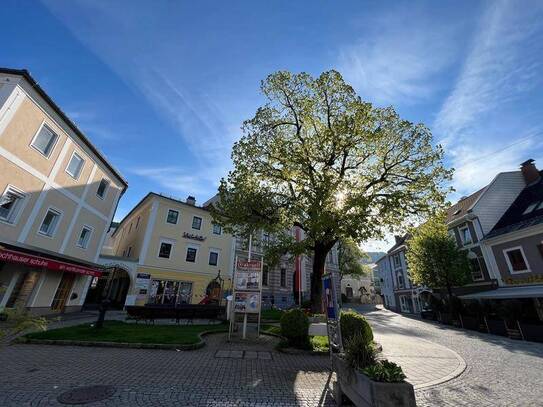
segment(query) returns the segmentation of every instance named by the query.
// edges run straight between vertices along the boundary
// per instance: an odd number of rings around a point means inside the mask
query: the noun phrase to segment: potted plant
[[[339,405],[344,394],[357,406],[362,407],[378,406],[383,407],[396,407],[400,406],[409,407],[416,406],[415,396],[413,386],[405,381],[405,376],[400,366],[386,360],[379,360],[375,346],[372,341],[368,343],[364,335],[356,334],[345,343],[345,354],[332,354],[332,364],[337,376],[337,382],[334,387],[334,396]]]

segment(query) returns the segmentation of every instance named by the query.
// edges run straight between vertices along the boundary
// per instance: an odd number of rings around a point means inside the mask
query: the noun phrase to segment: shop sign
[[[91,276],[100,277],[103,273],[98,269],[76,265],[46,258],[6,249],[0,249],[0,261],[10,262],[11,263],[20,264],[31,267],[44,268],[51,270],[87,275]]]
[[[261,261],[244,261],[238,260],[236,264],[235,281],[235,290],[253,290],[258,291],[260,290],[261,270]]]
[[[250,292],[236,291],[234,297],[234,312],[243,313],[260,313],[260,292]]]
[[[136,290],[136,292],[139,298],[146,296],[147,292],[148,292],[151,276],[150,274],[146,273],[137,273],[135,286]]]
[[[205,237],[201,235],[197,235],[192,233],[184,232],[183,235],[184,238],[200,241],[205,241],[206,238]]]
[[[529,277],[521,278],[515,278],[517,279],[510,278],[502,279],[506,284],[511,285],[524,285],[535,284],[539,284],[543,283],[543,275],[539,274],[541,275],[534,275]]]

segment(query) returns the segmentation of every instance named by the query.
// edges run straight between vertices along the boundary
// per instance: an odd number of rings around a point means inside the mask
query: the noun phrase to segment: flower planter
[[[332,361],[333,369],[336,373],[339,386],[334,396],[338,405],[341,405],[342,394],[346,395],[357,407],[412,407],[416,406],[415,393],[412,385],[406,382],[394,383],[386,383],[373,381],[363,374],[353,369],[341,358],[336,354],[332,354]]]

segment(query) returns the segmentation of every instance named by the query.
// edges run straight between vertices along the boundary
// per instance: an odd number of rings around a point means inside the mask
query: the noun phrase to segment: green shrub
[[[371,327],[364,317],[355,311],[350,310],[348,311],[342,311],[340,317],[340,324],[342,339],[345,344],[347,342],[357,334],[361,334],[367,344],[371,343],[373,340],[373,333]]]
[[[359,333],[350,338],[344,345],[345,359],[348,364],[353,368],[359,370],[375,364],[376,360],[377,352],[373,344],[367,342],[365,337]]]
[[[280,319],[281,333],[288,341],[291,346],[302,348],[306,348],[310,346],[308,334],[309,324],[308,318],[302,310],[296,308],[284,312]]]
[[[377,362],[374,364],[361,369],[362,372],[372,380],[374,381],[392,383],[402,382],[406,377],[401,367],[392,362],[386,360],[382,360]]]

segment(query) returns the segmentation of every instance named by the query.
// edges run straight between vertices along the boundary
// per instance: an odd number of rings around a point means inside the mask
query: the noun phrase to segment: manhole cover
[[[76,388],[65,392],[59,395],[57,399],[61,404],[85,404],[102,400],[112,397],[116,391],[113,386],[103,385],[95,385],[93,386],[88,386]]]

